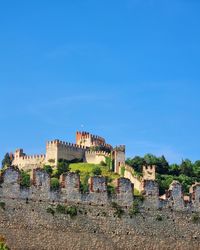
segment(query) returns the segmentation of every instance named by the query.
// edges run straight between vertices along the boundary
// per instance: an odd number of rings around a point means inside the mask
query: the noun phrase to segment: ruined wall
[[[152,165],[150,166],[143,166],[143,179],[146,180],[155,180],[156,178],[155,173],[156,175],[156,166]]]
[[[17,168],[11,167],[3,172],[1,176],[0,195],[0,235],[6,237],[9,248],[18,250],[25,249],[91,249],[171,249],[191,250],[200,249],[200,223],[193,220],[194,213],[200,213],[199,199],[200,195],[200,184],[196,184],[191,187],[191,200],[189,204],[184,204],[184,209],[181,209],[183,200],[180,183],[173,182],[166,196],[166,200],[160,200],[158,194],[158,186],[156,182],[152,180],[143,180],[144,200],[140,207],[140,214],[130,216],[131,205],[134,198],[132,194],[133,190],[133,186],[129,180],[125,178],[119,178],[116,182],[116,194],[109,197],[107,191],[106,178],[99,176],[91,177],[89,181],[89,193],[85,194],[80,193],[80,178],[78,174],[74,173],[63,174],[60,181],[61,187],[57,192],[50,189],[50,177],[46,172],[40,169],[35,169],[33,172],[31,187],[25,189],[20,186],[20,173]],[[76,206],[78,215],[71,219],[69,215],[56,212],[56,207],[59,203],[63,206]],[[116,209],[112,207],[112,200],[122,206],[123,213],[119,219],[116,215]],[[55,212],[54,216],[46,211],[50,208]]]
[[[197,184],[192,185],[190,189],[190,195],[192,203],[192,207],[194,208],[194,211],[198,211],[200,207],[200,185],[199,183],[195,183]]]
[[[125,178],[120,178],[115,180],[116,192],[116,196],[115,198],[118,204],[122,206],[131,206],[133,202],[133,194],[134,186],[130,181],[129,179]]]
[[[134,172],[133,168],[127,165],[125,165],[124,177],[129,179],[130,180],[133,185],[134,183],[134,188],[140,192],[142,191],[142,184],[140,179],[139,178],[139,177],[134,176]]]
[[[159,196],[159,190],[157,182],[156,182],[152,180],[143,180],[142,184],[143,188],[144,202],[144,206],[148,208],[149,209],[158,209],[160,207]]]
[[[42,201],[73,202],[90,203],[98,205],[108,204],[112,201],[115,201],[123,206],[130,206],[134,198],[133,193],[133,186],[130,180],[126,178],[118,178],[115,182],[116,192],[108,196],[108,194],[106,178],[101,176],[94,176],[89,178],[89,193],[81,193],[80,188],[80,177],[78,174],[70,172],[61,176],[60,181],[60,188],[57,190],[52,190],[50,184],[50,176],[42,169],[34,169],[31,182],[32,185],[28,188],[25,188],[20,185],[20,178],[21,178],[19,169],[14,167],[9,167],[1,174],[0,196],[19,199],[44,200]],[[164,198],[159,196],[159,190],[157,182],[153,180],[142,180],[142,187],[144,200],[143,207],[155,210],[160,208],[163,209],[172,209],[175,211],[187,211],[200,212],[200,184],[196,184],[191,187],[191,199],[186,202],[183,197],[181,184],[176,181],[172,183]]]

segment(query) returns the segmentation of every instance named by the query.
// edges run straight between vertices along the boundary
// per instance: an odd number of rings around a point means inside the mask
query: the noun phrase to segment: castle
[[[20,169],[28,170],[30,169],[32,170],[36,168],[41,166],[46,165],[56,166],[60,158],[61,159],[71,161],[75,160],[90,163],[99,164],[102,162],[106,162],[106,157],[110,157],[114,164],[113,169],[115,172],[119,172],[119,167],[125,165],[125,145],[118,146],[114,148],[110,145],[106,143],[105,139],[101,137],[93,135],[87,132],[76,132],[76,144],[61,141],[59,140],[48,141],[46,145],[46,154],[42,155],[35,155],[29,156],[24,153],[23,149],[17,149],[13,156],[13,160],[12,165],[16,166]]]

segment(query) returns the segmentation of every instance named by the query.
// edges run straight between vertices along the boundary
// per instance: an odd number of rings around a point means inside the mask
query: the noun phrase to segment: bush
[[[55,211],[50,207],[48,207],[46,211],[48,212],[46,213],[49,213],[53,215],[54,217]]]
[[[156,218],[157,221],[162,221],[163,219],[161,215],[157,215]]]
[[[199,223],[200,222],[200,218],[198,214],[196,214],[196,213],[192,215],[192,221],[195,223]]]
[[[88,182],[89,178],[90,177],[88,173],[87,172],[83,179],[82,183],[80,185],[80,189],[82,193],[87,193],[89,190],[89,186]]]
[[[76,216],[77,214],[77,210],[76,206],[70,206],[66,208],[66,213],[70,215],[71,218]]]
[[[129,214],[131,217],[138,214],[139,213],[140,213],[139,207],[139,203],[138,200],[134,200],[130,209],[129,210]]]
[[[114,187],[111,185],[107,185],[107,189],[108,195],[114,194],[115,192],[115,187]]]
[[[6,245],[4,236],[0,235],[0,250],[9,250],[8,246]]]
[[[59,182],[58,178],[54,177],[52,179],[51,177],[51,182],[50,183],[52,191],[53,190],[58,190],[60,185]]]
[[[4,242],[0,242],[0,250],[9,250],[9,249],[5,243]]]
[[[0,209],[1,207],[4,211],[5,209],[5,202],[0,202]]]
[[[21,178],[20,185],[23,187],[28,187],[26,188],[30,187],[30,174],[23,170],[21,170]]]
[[[81,171],[78,169],[76,170],[75,171],[76,174],[80,174]]]
[[[89,185],[87,184],[80,183],[80,191],[83,193],[87,193],[89,190]]]
[[[68,161],[63,159],[59,159],[58,161],[56,174],[55,177],[59,178],[61,174],[66,173],[70,171],[69,164],[69,162]]]
[[[58,204],[56,208],[56,210],[58,213],[65,214],[69,214],[71,218],[77,215],[77,210],[76,206],[71,206],[67,207],[63,205]]]
[[[118,218],[122,218],[121,217],[124,213],[123,208],[122,210],[121,206],[119,206],[116,202],[112,202],[111,204],[112,208],[114,208],[115,209],[114,216],[117,216]]]
[[[63,214],[66,214],[66,207],[63,205],[58,204],[56,208],[56,212]]]
[[[98,175],[97,176],[102,174],[102,171],[100,167],[95,167],[92,171],[93,176],[94,175]]]
[[[52,175],[53,171],[52,167],[50,165],[46,165],[42,168],[50,175]]]
[[[140,203],[144,202],[145,197],[142,195],[138,195],[133,198]]]

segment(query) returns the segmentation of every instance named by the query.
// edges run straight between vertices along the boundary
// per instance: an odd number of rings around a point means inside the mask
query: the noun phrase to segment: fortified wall
[[[28,188],[24,188],[20,186],[20,172],[18,168],[14,167],[9,167],[1,174],[0,198],[8,198],[30,200],[38,200],[50,202],[73,202],[86,204],[107,205],[112,202],[115,202],[120,205],[130,207],[135,198],[133,194],[133,189],[134,187],[130,180],[126,178],[118,178],[115,182],[115,191],[113,194],[109,194],[107,188],[106,178],[101,176],[90,177],[89,182],[89,193],[81,193],[80,188],[80,176],[76,173],[69,172],[69,173],[61,175],[60,180],[60,188],[56,191],[51,189],[50,182],[50,177],[48,173],[41,169],[34,169],[31,182],[33,184]],[[184,200],[184,196],[182,192],[182,187],[180,183],[176,181],[173,181],[165,197],[159,197],[159,191],[157,182],[153,180],[143,180],[143,193],[144,201],[142,205],[143,208],[156,210],[159,209],[172,209],[175,211],[191,211],[200,212],[200,183],[191,186],[189,200]]]
[[[51,190],[49,175],[44,171],[36,168],[33,172],[31,188],[24,188],[20,186],[20,170],[14,167],[10,167],[3,172],[0,177],[0,234],[1,238],[5,238],[8,248],[18,250],[25,249],[29,250],[40,249],[52,250],[57,249],[63,250],[70,249],[80,249],[84,250],[93,249],[106,249],[110,250],[121,249],[153,249],[172,250],[176,249],[187,250],[195,250],[200,249],[200,223],[195,220],[200,212],[200,184],[193,185],[190,190],[190,199],[186,202],[182,193],[181,185],[177,182],[173,182],[166,194],[165,198],[158,197],[158,184],[153,180],[147,180],[143,182],[144,191],[143,193],[144,201],[139,203],[139,213],[135,214],[135,208],[134,204],[138,204],[138,198],[133,196],[133,186],[129,180],[125,178],[120,178],[115,181],[115,193],[108,196],[106,180],[104,177],[98,176],[90,178],[89,183],[89,192],[85,194],[80,192],[80,177],[75,173],[71,173],[63,174],[60,179],[60,189],[56,191]],[[57,209],[59,205],[62,208],[70,208],[74,207],[78,210],[74,218],[68,214],[60,213]]]

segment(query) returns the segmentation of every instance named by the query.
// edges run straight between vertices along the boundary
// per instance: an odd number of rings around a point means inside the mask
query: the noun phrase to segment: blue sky
[[[62,1],[44,0],[24,1],[7,0],[0,3],[0,154],[0,159],[8,151],[13,151],[19,147],[23,147],[28,154],[45,152],[45,141],[56,138],[74,142],[76,130],[85,130],[105,137],[110,144],[126,144],[128,156],[142,155],[149,153],[160,155],[164,154],[170,162],[180,162],[182,158],[200,159],[200,115],[200,73],[200,2],[196,0],[111,0],[107,1],[81,0]]]

